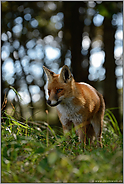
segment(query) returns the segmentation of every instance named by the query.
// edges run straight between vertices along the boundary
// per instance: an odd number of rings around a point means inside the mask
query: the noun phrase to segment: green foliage
[[[111,126],[109,122],[104,122],[105,126],[103,132],[103,148],[98,148],[93,145],[86,146],[84,150],[79,143],[77,137],[73,131],[70,138],[66,137],[61,134],[57,134],[46,122],[42,122],[38,124],[34,122],[33,126],[29,126],[28,121],[23,123],[18,121],[6,113],[4,117],[1,128],[1,156],[2,172],[1,174],[2,182],[11,183],[35,183],[39,182],[41,183],[48,182],[46,183],[59,182],[75,182],[79,183],[86,182],[122,182],[123,172],[122,162],[123,156],[122,149],[122,135],[119,133],[118,135]],[[105,117],[109,114],[114,123],[114,118],[110,111],[106,111]],[[115,124],[117,127],[117,123],[115,120]]]
[[[106,2],[99,4],[97,4],[96,9],[98,9],[98,10],[102,16],[109,18],[111,18],[113,14],[117,13],[118,12],[120,7],[119,8],[120,4],[119,3],[117,7],[117,3],[119,2],[114,1],[116,2]]]

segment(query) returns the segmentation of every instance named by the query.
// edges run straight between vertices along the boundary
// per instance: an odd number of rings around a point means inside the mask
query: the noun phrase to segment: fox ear
[[[71,73],[67,65],[64,65],[60,73],[60,79],[66,83],[72,80],[72,78],[73,78]]]
[[[51,82],[53,79],[54,72],[53,72],[44,66],[43,67],[43,68],[47,76],[48,81]]]

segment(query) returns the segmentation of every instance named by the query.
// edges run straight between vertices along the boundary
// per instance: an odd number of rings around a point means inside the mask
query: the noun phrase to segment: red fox
[[[47,104],[52,107],[55,106],[57,107],[57,112],[63,128],[63,132],[65,133],[71,130],[72,129],[72,125],[74,125],[77,134],[79,139],[79,142],[83,142],[84,144],[91,143],[93,139],[94,135],[96,137],[98,146],[102,147],[102,143],[101,138],[103,126],[103,120],[105,108],[105,104],[102,95],[94,88],[88,84],[83,82],[77,83],[74,79],[68,67],[69,66],[64,65],[61,70],[60,74],[56,74],[48,69],[44,66],[43,67],[44,70],[47,76],[48,82],[48,93],[49,97],[47,101]]]

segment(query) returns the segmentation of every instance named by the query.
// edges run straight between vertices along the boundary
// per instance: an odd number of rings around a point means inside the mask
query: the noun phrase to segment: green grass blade
[[[11,89],[19,96],[21,101],[23,101],[22,97],[21,96],[14,87],[10,86]]]
[[[109,116],[108,117],[110,120],[113,126],[114,130],[115,132],[116,130],[116,134],[117,132],[120,136],[121,134],[120,129],[117,121],[113,113],[108,109],[107,108],[105,116]]]

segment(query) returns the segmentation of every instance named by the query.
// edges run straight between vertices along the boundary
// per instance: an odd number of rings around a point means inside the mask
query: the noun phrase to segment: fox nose
[[[47,100],[47,104],[50,105],[51,105],[51,100]]]

